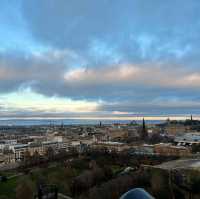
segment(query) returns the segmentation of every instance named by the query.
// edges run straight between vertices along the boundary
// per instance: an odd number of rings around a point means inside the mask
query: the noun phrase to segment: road
[[[25,175],[23,173],[19,173],[11,176],[8,176],[7,179],[11,179],[17,177],[19,177]]]
[[[58,198],[61,199],[72,199],[72,198],[61,193],[58,193]]]

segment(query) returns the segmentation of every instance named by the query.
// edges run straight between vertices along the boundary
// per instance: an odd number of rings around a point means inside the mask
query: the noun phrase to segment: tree
[[[169,187],[169,177],[168,173],[163,172],[160,170],[154,170],[156,171],[152,171],[151,181],[151,185],[153,193],[153,194],[156,198],[160,198],[164,199],[173,198],[171,197],[170,188],[172,187]]]
[[[7,196],[1,195],[1,199],[9,199]]]
[[[192,145],[192,152],[195,153],[200,152],[200,144],[196,144]]]
[[[33,187],[32,187],[30,182],[26,181],[23,182],[18,184],[16,188],[16,199],[33,199],[33,194],[34,196],[33,191]]]
[[[191,171],[189,179],[190,180],[189,184],[190,184],[191,195],[198,194],[199,197],[200,191],[199,187],[200,183],[200,176],[199,171]]]
[[[106,178],[104,171],[104,170],[98,167],[94,168],[92,169],[94,170],[87,170],[83,172],[83,173],[75,178],[72,183],[72,193],[77,195],[87,191],[88,190],[92,187],[99,184],[105,180]]]
[[[40,162],[40,154],[37,152],[39,151],[35,151],[32,157],[33,163],[34,165],[38,165]]]
[[[46,153],[48,160],[52,161],[54,157],[54,151],[52,147],[48,147]]]
[[[95,160],[91,160],[89,164],[89,168],[93,170],[97,168],[98,166]]]
[[[27,150],[26,152],[25,150],[23,162],[25,167],[29,166],[32,162],[31,161],[31,156],[29,151]]]
[[[56,157],[57,157],[58,160],[67,159],[67,155],[68,155],[66,150],[64,149],[60,149]]]

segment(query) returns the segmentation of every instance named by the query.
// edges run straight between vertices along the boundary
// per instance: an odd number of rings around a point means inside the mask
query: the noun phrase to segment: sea
[[[123,124],[127,124],[131,122],[133,120],[123,120],[101,119],[103,120],[99,119],[0,119],[0,126],[29,126],[56,125],[96,125],[100,123],[100,122],[105,125],[113,124],[118,123]],[[146,123],[149,124],[159,124],[165,122],[162,120],[147,120]],[[140,120],[134,120],[138,123],[142,123],[142,121]]]

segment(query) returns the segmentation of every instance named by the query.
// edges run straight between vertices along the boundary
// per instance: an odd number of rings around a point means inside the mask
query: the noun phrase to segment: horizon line
[[[161,120],[163,121],[168,119],[171,120],[184,120],[191,119],[191,115],[189,116],[177,116],[173,115],[175,116],[132,116],[114,117],[100,117],[102,116],[96,117],[0,117],[0,119],[1,121],[6,120],[71,120],[69,119],[74,120],[72,119],[77,120],[122,120],[120,121],[126,120],[130,120],[128,121],[134,120],[139,121],[144,119],[147,120],[152,120],[157,121]],[[200,115],[192,115],[192,118],[195,120],[200,120]]]

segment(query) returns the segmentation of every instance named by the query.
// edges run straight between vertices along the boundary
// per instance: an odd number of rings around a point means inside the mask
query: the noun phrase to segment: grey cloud
[[[199,39],[200,22],[199,24],[199,14],[200,2],[196,0],[186,1],[188,0],[173,0],[162,2],[158,0],[154,1],[136,0],[121,0],[117,1],[111,0],[104,0],[100,1],[90,0],[81,1],[75,0],[61,0],[57,1],[49,0],[32,0],[28,1],[24,0],[22,6],[24,17],[31,32],[34,38],[45,44],[51,45],[57,48],[70,48],[82,53],[86,56],[90,56],[88,52],[95,40],[112,47],[121,56],[121,60],[126,60],[142,61],[156,59],[164,61],[171,59],[184,59],[184,50],[188,49],[187,54],[195,55],[195,46],[200,44],[195,42]],[[153,39],[147,47],[142,39]],[[190,52],[189,48],[194,48],[194,52]],[[90,57],[91,61],[95,62],[92,58]],[[102,60],[97,60],[97,62],[102,62]],[[108,58],[105,54],[104,58]],[[144,48],[146,52],[144,55]]]
[[[172,114],[174,110],[178,114],[191,112],[196,114],[200,107],[199,101],[200,95],[195,91],[199,91],[200,71],[191,71],[184,67],[177,66],[174,68],[170,65],[160,65],[155,63],[147,65],[135,65],[125,64],[110,66],[105,65],[95,69],[93,67],[79,68],[71,67],[70,63],[74,61],[74,57],[80,58],[72,53],[65,50],[61,51],[54,50],[37,54],[31,54],[15,53],[1,54],[0,59],[0,92],[10,92],[29,87],[34,91],[49,96],[55,95],[75,99],[83,99],[97,101],[101,100],[99,111],[92,116],[100,115],[109,116],[113,111],[125,112],[132,112],[137,115],[149,114]],[[36,110],[4,110],[3,107],[0,114],[6,116],[27,115],[35,117],[42,114],[44,117],[59,116],[68,116],[68,113],[43,113],[39,114]],[[79,115],[70,113],[71,116],[77,117]],[[85,116],[91,116],[90,114],[84,113]]]
[[[21,0],[21,11],[28,31],[36,42],[51,49],[47,52],[36,54],[25,54],[21,52],[0,53],[0,92],[9,92],[26,87],[30,87],[35,91],[48,96],[56,95],[78,99],[89,99],[105,101],[105,106],[101,106],[103,111],[143,111],[145,106],[150,112],[167,111],[165,107],[161,107],[160,104],[168,105],[168,110],[172,112],[177,107],[177,112],[192,110],[195,112],[199,107],[198,103],[193,107],[187,104],[177,105],[181,100],[198,102],[200,97],[198,93],[200,89],[199,51],[200,41],[199,33],[200,29],[199,12],[200,4],[199,0],[170,0],[165,2],[158,0],[100,0],[56,0]],[[129,67],[127,72],[122,70],[124,65]],[[117,102],[116,106],[108,104]],[[177,99],[178,103],[172,100],[167,99]]]
[[[199,86],[200,80],[200,71],[191,71],[184,67],[176,66],[174,69],[173,65],[162,65],[155,63],[133,65],[129,64],[121,64],[112,66],[103,65],[99,68],[88,67],[74,68],[70,64],[73,59],[74,55],[70,52],[66,50],[52,50],[52,51],[36,54],[24,55],[23,53],[15,55],[11,54],[2,54],[0,57],[0,77],[1,81],[0,90],[3,92],[7,92],[14,91],[21,88],[31,87],[35,91],[50,96],[54,95],[73,98],[76,99],[87,99],[111,101],[116,101],[120,100],[124,101],[129,100],[133,100],[137,102],[142,100],[144,102],[155,99],[159,95],[169,98],[176,96],[181,97],[200,90]],[[198,94],[193,94],[193,98],[198,98]]]
[[[8,52],[0,54],[0,78],[1,82],[0,87],[1,92],[7,92],[14,91],[22,87],[26,87],[30,86],[36,89],[43,86],[46,88],[43,90],[48,90],[49,87],[51,91],[50,95],[56,94],[56,86],[62,85],[63,73],[67,70],[68,66],[66,63],[70,64],[71,60],[73,63],[73,57],[70,52],[66,51],[59,51],[55,50],[47,52],[34,54],[26,54],[22,52]]]

